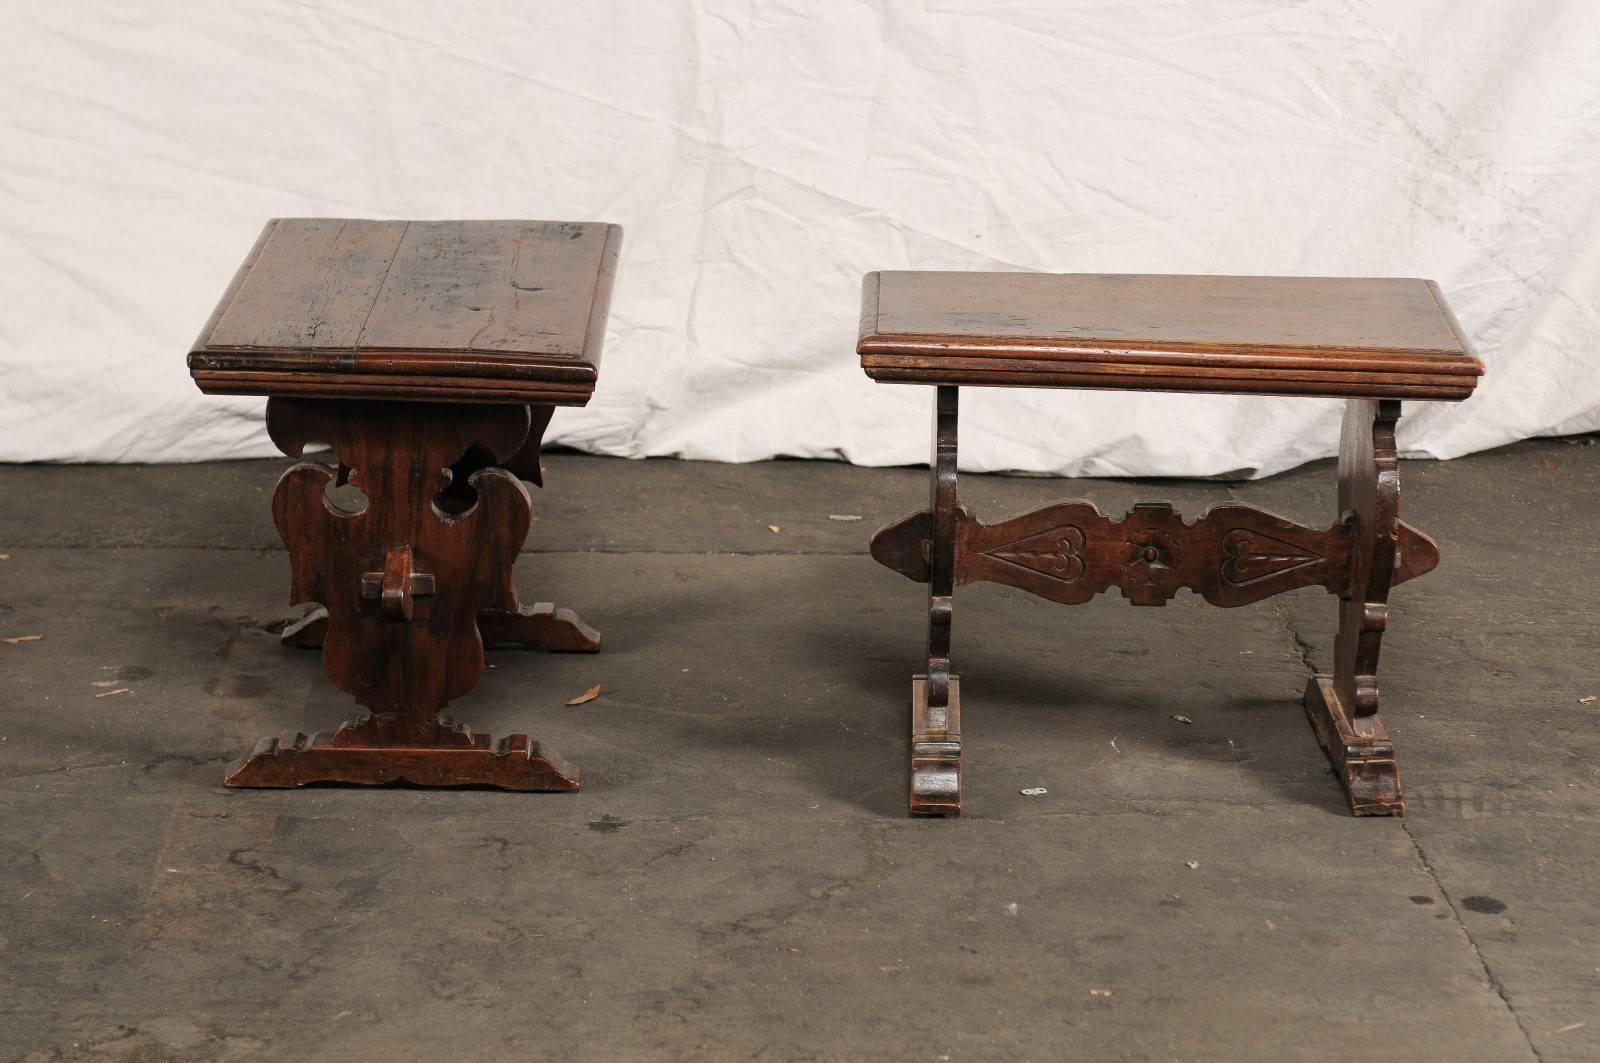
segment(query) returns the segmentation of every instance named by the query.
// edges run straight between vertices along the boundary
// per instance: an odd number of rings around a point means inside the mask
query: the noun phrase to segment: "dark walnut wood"
[[[911,782],[909,809],[913,815],[938,816],[960,814],[961,756],[959,677],[946,675],[945,705],[936,708],[929,706],[927,675],[913,677],[912,706]]]
[[[1387,623],[1389,589],[1401,580],[1397,559],[1406,526],[1399,519],[1399,482],[1395,430],[1400,413],[1399,401],[1351,401],[1346,409],[1339,460],[1339,506],[1363,532],[1352,545],[1350,580],[1343,593],[1332,677],[1315,676],[1308,685],[1304,704],[1319,740],[1343,781],[1354,812],[1369,815],[1403,811],[1403,801],[1392,744],[1377,715],[1379,698],[1376,673],[1382,636]]]
[[[876,380],[905,383],[1152,390],[1350,397],[1461,399],[1470,394],[1482,369],[1433,281],[1390,279],[932,272],[881,272],[866,275],[858,348],[864,372]]]
[[[913,815],[946,815],[959,811],[961,743],[959,721],[959,678],[951,673],[950,653],[957,557],[954,517],[957,510],[957,454],[958,390],[943,387],[937,392],[931,468],[931,535],[924,555],[928,562],[929,604],[928,664],[926,674],[913,680],[912,774],[908,807]]]
[[[601,636],[569,609],[558,609],[548,601],[524,606],[518,600],[513,581],[508,578],[501,589],[499,604],[481,610],[476,623],[486,648],[515,646],[558,652],[599,652]],[[541,442],[553,411],[551,407],[530,407],[530,428],[526,441],[515,455],[500,464],[506,470],[535,485],[543,485],[539,458]],[[296,620],[286,625],[280,637],[283,644],[296,647],[322,649],[326,638],[329,611],[319,603]],[[450,469],[451,485],[447,490],[447,504],[458,509],[471,499],[464,488],[479,471],[493,464],[482,447],[472,447]],[[348,476],[348,468],[339,474],[338,483],[343,484]]]
[[[337,731],[310,736],[300,733],[287,745],[272,737],[262,739],[231,771],[226,785],[237,787],[292,787],[316,783],[375,785],[403,782],[424,786],[485,786],[508,790],[551,792],[579,790],[579,772],[520,733],[494,741],[448,719],[418,721],[408,717],[369,714],[341,726]]]
[[[1089,501],[1061,502],[999,524],[983,524],[963,505],[956,508],[954,523],[958,585],[984,581],[1006,584],[1063,604],[1081,604],[1114,587],[1134,605],[1163,606],[1181,589],[1190,589],[1215,606],[1232,607],[1246,605],[1295,588],[1318,585],[1337,593],[1351,584],[1357,523],[1350,517],[1325,530],[1310,529],[1253,507],[1232,503],[1212,506],[1191,525],[1167,503],[1139,503],[1119,521],[1106,517]],[[919,582],[928,582],[932,513],[924,510],[880,531],[872,541],[872,555],[878,562]],[[1438,564],[1438,548],[1428,536],[1401,522],[1396,530],[1395,584],[1432,570]]]
[[[1342,598],[1333,674],[1311,679],[1304,707],[1357,815],[1397,814],[1404,808],[1393,747],[1378,715],[1377,664],[1390,587],[1433,570],[1440,554],[1432,539],[1401,521],[1394,433],[1402,397],[1462,398],[1482,370],[1432,281],[887,273],[867,276],[860,351],[864,369],[876,379],[936,384],[931,506],[877,532],[870,549],[878,562],[930,587],[928,670],[913,679],[911,810],[913,815],[959,815],[961,770],[958,680],[951,672],[950,640],[954,587],[980,581],[1007,584],[1059,603],[1080,604],[1115,587],[1131,604],[1160,606],[1184,588],[1221,607],[1243,606],[1294,589],[1318,585]],[[1339,518],[1326,529],[1309,528],[1243,504],[1217,504],[1189,523],[1165,503],[1141,503],[1114,520],[1085,500],[1066,501],[993,525],[980,522],[956,496],[958,383],[1338,395],[1349,399],[1339,455]]]
[[[328,735],[299,736],[289,745],[267,738],[228,772],[227,785],[242,787],[298,786],[309,782],[471,784],[522,790],[576,790],[578,774],[522,734],[495,743],[438,717],[448,703],[474,688],[483,670],[485,641],[525,641],[551,649],[598,650],[599,636],[566,610],[520,605],[511,573],[533,517],[528,490],[514,474],[494,464],[524,451],[531,421],[527,407],[272,398],[268,404],[268,432],[283,451],[296,456],[314,441],[332,446],[338,464],[300,462],[282,474],[273,502],[274,520],[290,552],[291,604],[319,602],[321,616],[298,630],[303,643],[320,643],[327,675],[373,713]],[[329,491],[349,484],[366,496],[360,508],[342,508]]]
[[[522,734],[495,742],[441,716],[448,703],[474,688],[483,670],[485,644],[515,644],[560,651],[594,652],[601,637],[569,610],[519,601],[512,570],[533,518],[527,483],[541,484],[540,447],[555,406],[585,404],[595,384],[621,229],[596,222],[429,222],[281,219],[268,224],[189,354],[196,384],[209,393],[268,395],[267,429],[281,450],[296,457],[316,443],[333,448],[333,462],[300,461],[283,474],[273,498],[274,518],[291,560],[291,603],[314,607],[282,635],[287,644],[320,647],[328,677],[370,712],[329,734],[263,740],[227,773],[229,786],[289,787],[319,782],[492,786],[520,790],[574,790],[579,774]]]
[[[191,350],[188,365],[198,386],[207,393],[583,406],[594,388],[621,239],[621,227],[600,223],[535,221],[384,221],[345,219],[275,219],[269,222]]]

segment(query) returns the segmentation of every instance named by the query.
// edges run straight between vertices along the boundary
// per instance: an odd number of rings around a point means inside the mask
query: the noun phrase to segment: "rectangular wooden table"
[[[448,702],[474,688],[484,667],[484,643],[510,643],[563,651],[596,652],[600,636],[568,610],[520,603],[511,570],[532,522],[531,499],[523,481],[540,484],[539,447],[555,406],[584,406],[595,386],[622,230],[611,224],[537,221],[404,221],[279,218],[268,223],[188,355],[192,377],[205,393],[267,395],[267,428],[284,453],[298,456],[314,443],[332,446],[334,464],[302,461],[283,473],[273,497],[273,517],[291,556],[291,602],[319,606],[284,635],[291,644],[321,647],[328,677],[370,712],[329,734],[264,739],[226,775],[229,786],[277,787],[319,782],[485,785],[518,790],[574,790],[579,774],[520,733],[495,742],[439,715]]]
[[[871,550],[877,561],[930,587],[927,673],[913,678],[911,813],[925,815],[959,814],[961,771],[960,687],[949,658],[954,587],[979,580],[1003,583],[1064,604],[1082,603],[1114,587],[1134,605],[1163,605],[1183,587],[1222,607],[1241,606],[1299,587],[1322,586],[1342,599],[1333,673],[1312,678],[1303,705],[1356,814],[1394,814],[1404,810],[1393,746],[1378,716],[1377,665],[1390,587],[1435,568],[1439,550],[1428,537],[1399,520],[1399,486],[1394,433],[1402,399],[1462,400],[1471,394],[1483,369],[1433,281],[1398,279],[925,272],[880,272],[865,278],[858,350],[864,372],[877,381],[936,385],[930,507],[876,533]],[[1338,397],[1347,400],[1338,467],[1339,513],[1330,528],[1313,529],[1239,503],[1215,505],[1190,524],[1165,503],[1140,503],[1118,520],[1102,515],[1090,501],[1067,501],[993,525],[980,522],[956,495],[958,399],[960,385],[1234,393]]]

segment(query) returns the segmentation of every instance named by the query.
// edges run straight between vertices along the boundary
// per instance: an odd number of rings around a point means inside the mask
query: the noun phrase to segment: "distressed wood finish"
[[[1399,520],[1399,486],[1394,435],[1402,397],[1460,399],[1470,393],[1482,369],[1433,282],[1408,280],[882,273],[865,278],[859,351],[864,369],[874,379],[937,385],[931,506],[879,531],[872,541],[873,558],[930,589],[928,671],[913,680],[911,813],[919,815],[959,815],[962,752],[957,679],[950,670],[950,627],[955,586],[981,581],[1003,583],[1057,602],[1079,605],[1115,587],[1133,605],[1161,606],[1185,588],[1216,605],[1235,608],[1301,587],[1320,586],[1342,598],[1333,674],[1311,679],[1303,704],[1356,815],[1397,814],[1404,808],[1393,747],[1379,717],[1376,671],[1390,588],[1435,568],[1440,551],[1430,538]],[[1309,528],[1243,504],[1217,504],[1189,523],[1164,503],[1141,503],[1117,520],[1083,500],[1066,501],[989,526],[960,503],[956,490],[958,383],[1340,396],[1348,400],[1339,457],[1339,518],[1327,529]]]
[[[484,645],[515,644],[560,651],[598,651],[601,637],[569,610],[519,601],[512,568],[533,519],[528,484],[541,485],[540,447],[555,406],[585,404],[595,384],[621,236],[619,227],[598,223],[280,219],[269,222],[189,353],[192,377],[209,394],[268,394],[268,431],[285,454],[300,455],[315,442],[333,447],[334,464],[302,460],[283,473],[272,508],[291,561],[291,603],[314,607],[282,634],[286,644],[320,647],[328,678],[370,712],[330,733],[263,740],[227,773],[228,786],[288,787],[318,782],[479,785],[521,790],[577,790],[578,773],[520,733],[495,742],[439,715],[451,701],[474,689],[484,667]]]
[[[189,353],[189,369],[198,386],[207,393],[583,406],[594,388],[621,239],[620,227],[601,223],[522,221],[383,221],[348,219],[275,219],[269,222]]]

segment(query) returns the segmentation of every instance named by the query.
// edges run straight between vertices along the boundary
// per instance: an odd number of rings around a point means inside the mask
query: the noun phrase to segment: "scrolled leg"
[[[913,711],[911,776],[909,810],[912,815],[956,815],[960,814],[961,745],[959,719],[959,679],[952,674],[949,657],[955,574],[957,508],[957,450],[959,389],[940,386],[937,390],[931,470],[931,538],[929,548],[929,624],[927,673],[913,680]]]
[[[1335,642],[1333,675],[1312,678],[1304,702],[1307,714],[1345,789],[1354,815],[1386,815],[1403,813],[1404,803],[1392,744],[1378,716],[1379,696],[1376,674],[1382,638],[1388,619],[1387,596],[1395,580],[1397,545],[1403,535],[1399,519],[1399,483],[1394,432],[1401,405],[1396,400],[1351,400],[1346,407],[1339,462],[1339,501],[1341,512],[1355,523],[1349,591],[1341,594],[1340,630]]]

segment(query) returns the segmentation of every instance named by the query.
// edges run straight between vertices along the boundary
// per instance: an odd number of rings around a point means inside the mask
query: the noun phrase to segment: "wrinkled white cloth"
[[[588,409],[558,411],[550,439],[604,454],[748,461],[780,454],[882,464],[926,462],[931,389],[869,383],[853,356],[861,274],[876,268],[1402,276],[1437,278],[1489,368],[1478,394],[1465,404],[1410,404],[1399,433],[1405,452],[1448,458],[1531,435],[1600,429],[1600,210],[1600,5],[1590,0],[1357,2],[1021,0],[699,0],[693,3],[324,0],[180,5],[74,0],[0,8],[0,460],[173,461],[274,454],[261,425],[262,400],[202,397],[187,378],[183,354],[269,216],[488,217],[606,220],[627,229],[600,386]],[[1096,475],[1268,474],[1334,451],[1339,404],[1318,400],[968,389],[963,404],[963,468]]]

